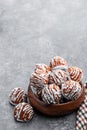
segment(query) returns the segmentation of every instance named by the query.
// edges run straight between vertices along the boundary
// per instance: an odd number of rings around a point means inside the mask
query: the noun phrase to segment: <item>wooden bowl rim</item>
[[[29,83],[28,90],[28,98],[29,96],[29,91],[31,93],[33,98],[36,100],[37,100],[37,102],[45,106],[55,106],[53,107],[61,106],[65,106],[66,104],[66,106],[74,103],[80,100],[80,99],[82,95],[83,93],[84,95],[85,88],[83,84],[81,83],[80,82],[82,89],[81,95],[75,100],[71,101],[69,101],[64,103],[56,104],[47,104],[45,103],[41,100],[32,92],[30,84]]]

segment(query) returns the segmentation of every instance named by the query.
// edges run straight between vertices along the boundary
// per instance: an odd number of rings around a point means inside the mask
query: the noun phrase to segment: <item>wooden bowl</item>
[[[66,103],[58,104],[46,104],[42,101],[39,99],[38,98],[32,91],[30,85],[28,88],[28,94],[29,100],[32,106],[36,109],[42,113],[46,115],[53,116],[59,116],[71,113],[72,112],[78,108],[81,104],[84,99],[85,95],[85,89],[83,85],[81,85],[82,87],[82,93],[80,97],[74,101],[70,101]]]

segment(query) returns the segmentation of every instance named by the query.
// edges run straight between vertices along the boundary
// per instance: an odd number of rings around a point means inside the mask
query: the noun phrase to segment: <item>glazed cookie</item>
[[[22,102],[24,103],[19,103],[14,109],[14,116],[15,120],[22,122],[24,122],[28,121],[32,118],[34,113],[33,110],[32,106],[30,104],[26,103]]]
[[[17,88],[15,88],[10,92],[9,97],[9,102],[13,105],[17,105],[19,103],[23,102],[25,99],[25,94],[23,89],[19,87]]]
[[[60,102],[61,98],[61,92],[59,86],[58,86],[54,84],[48,84],[50,85],[46,85],[42,90],[42,99],[45,103],[50,104],[58,104]]]
[[[61,91],[64,98],[68,100],[75,100],[81,95],[82,91],[81,85],[79,84],[80,83],[72,80],[70,80],[68,81],[63,84],[62,83],[62,87]]]
[[[48,78],[49,78],[49,83],[55,83],[56,85],[60,85],[66,81],[70,79],[68,78],[70,78],[68,73],[64,71],[59,69],[55,69],[55,70],[50,71]]]
[[[29,86],[34,94],[40,99],[41,99],[42,88],[40,89],[41,88],[36,88],[32,86]]]
[[[51,69],[57,66],[68,66],[68,64],[66,60],[59,56],[55,56],[52,60],[51,58],[50,65],[50,67]]]
[[[45,74],[49,72],[50,71],[50,67],[44,64],[36,64],[36,66],[34,72],[37,74],[41,74],[41,73]]]
[[[48,75],[46,74],[41,73],[41,74],[32,73],[31,77],[30,78],[30,85],[36,88],[36,89],[40,88],[41,90],[44,86],[44,85],[48,84]]]
[[[83,74],[82,70],[80,68],[73,66],[71,67],[70,68],[69,66],[68,71],[70,75],[70,77],[72,80],[80,82],[82,80]]]

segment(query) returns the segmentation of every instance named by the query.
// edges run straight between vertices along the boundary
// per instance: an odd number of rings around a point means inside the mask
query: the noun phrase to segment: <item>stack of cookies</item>
[[[81,83],[83,75],[83,73],[81,69],[75,66],[69,66],[66,60],[59,56],[56,56],[50,61],[49,66],[48,66],[44,64],[37,64],[35,68],[33,73],[31,74],[30,81],[30,86],[34,94],[41,100],[45,103],[48,104],[58,104],[70,101],[76,100],[80,96],[82,92],[82,88],[80,83]]]
[[[18,87],[19,88],[15,88],[10,92],[9,97],[9,99],[10,105],[11,103],[14,107],[14,117],[16,121],[25,122],[30,120],[33,116],[34,112],[32,106],[28,103],[26,101],[26,96],[25,92],[22,88]]]
[[[73,101],[79,98],[82,93],[82,88],[81,83],[83,75],[83,73],[81,69],[75,66],[69,66],[66,60],[59,56],[57,56],[50,60],[49,66],[48,66],[44,64],[38,64],[36,65],[33,73],[31,74],[30,79],[30,85],[32,92],[36,95],[38,99],[42,101],[46,104],[61,104],[67,102]],[[33,116],[34,112],[32,106],[28,103],[30,102],[26,102],[26,96],[25,92],[22,88],[18,87],[19,88],[15,88],[10,92],[9,97],[9,102],[16,107],[14,107],[14,117],[16,121],[18,121],[25,122],[30,120]]]

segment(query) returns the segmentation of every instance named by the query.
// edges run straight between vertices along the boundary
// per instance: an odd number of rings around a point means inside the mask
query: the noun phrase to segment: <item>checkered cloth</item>
[[[76,126],[76,130],[87,130],[87,84],[86,82],[85,89],[85,98],[78,111],[77,110],[77,115]]]

